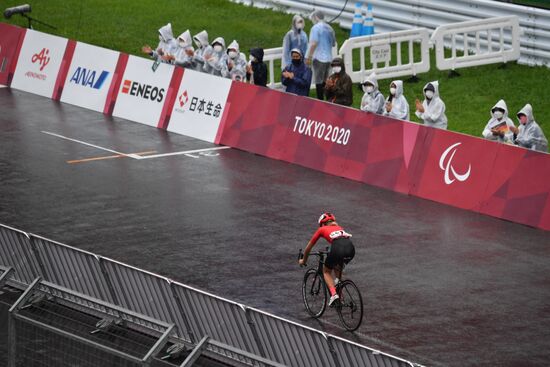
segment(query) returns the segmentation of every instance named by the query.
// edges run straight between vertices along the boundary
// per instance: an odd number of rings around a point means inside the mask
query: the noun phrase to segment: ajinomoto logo
[[[146,84],[144,84],[126,79],[123,83],[121,93],[150,100],[154,102],[162,102],[164,97],[165,90],[164,88],[160,88]]]
[[[46,67],[49,63],[51,59],[49,55],[50,50],[46,48],[42,48],[42,50],[31,57],[31,62],[34,64],[38,63],[39,71],[42,72]],[[24,75],[30,78],[46,81],[44,80],[48,79],[46,74],[38,73],[34,71],[27,71]]]

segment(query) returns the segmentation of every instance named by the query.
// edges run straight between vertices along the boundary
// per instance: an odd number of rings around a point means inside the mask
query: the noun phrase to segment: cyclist
[[[329,303],[331,307],[335,301],[339,299],[335,285],[342,277],[343,266],[353,259],[355,252],[354,245],[350,239],[352,235],[346,232],[336,221],[335,216],[331,213],[326,212],[321,215],[318,221],[320,227],[315,233],[308,243],[303,255],[303,258],[299,260],[299,265],[306,265],[308,257],[311,250],[315,245],[318,239],[322,237],[331,244],[330,251],[325,261],[323,268],[323,273],[324,279],[329,289],[331,296]],[[333,279],[332,275],[333,271],[336,278],[336,283]]]

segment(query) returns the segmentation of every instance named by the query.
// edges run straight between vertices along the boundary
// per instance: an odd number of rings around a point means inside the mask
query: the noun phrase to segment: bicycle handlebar
[[[319,257],[327,255],[329,251],[327,247],[327,250],[325,251],[320,251],[312,252],[308,255],[311,256],[319,256]],[[298,256],[298,260],[299,260],[303,259],[304,255],[302,248],[301,250],[300,248]],[[307,266],[307,264],[303,264],[302,266]]]

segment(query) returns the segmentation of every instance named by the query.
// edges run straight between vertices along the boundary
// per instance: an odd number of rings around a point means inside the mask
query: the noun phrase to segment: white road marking
[[[199,158],[201,157],[193,154],[194,153],[202,153],[215,151],[220,150],[229,149],[232,147],[225,146],[183,151],[151,155],[143,156],[136,154],[130,153],[128,154],[120,152],[89,143],[79,140],[71,138],[58,134],[50,132],[45,131],[41,131],[42,133],[53,136],[70,141],[82,144],[88,146],[93,147],[97,149],[106,151],[120,155],[137,160],[148,159],[161,158],[170,156],[183,155],[194,158]],[[212,154],[200,154],[206,156],[215,156]]]
[[[50,132],[44,131],[41,132],[43,133],[63,139],[78,143],[98,149],[125,156],[136,159],[134,154],[127,154],[110,149],[106,148],[100,146],[74,139],[61,135]]]
[[[137,159],[148,159],[165,157],[170,156],[181,155],[185,155],[194,158],[199,158],[199,156],[191,155],[194,153],[198,153],[214,151],[228,149],[232,148],[227,146],[223,146],[221,147],[216,147],[208,148],[193,150],[176,152],[160,154],[151,155],[143,156],[138,156]]]

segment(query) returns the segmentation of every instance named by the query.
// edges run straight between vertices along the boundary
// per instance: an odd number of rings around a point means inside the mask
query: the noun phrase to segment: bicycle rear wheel
[[[327,300],[327,291],[323,277],[323,276],[318,273],[316,269],[310,269],[305,273],[302,288],[302,294],[305,307],[308,313],[313,317],[318,318],[323,314],[326,308]]]
[[[361,293],[355,284],[350,280],[346,280],[339,286],[338,293],[340,297],[339,303],[337,306],[337,311],[340,319],[345,328],[349,331],[355,331],[361,324],[363,316],[363,303]]]

